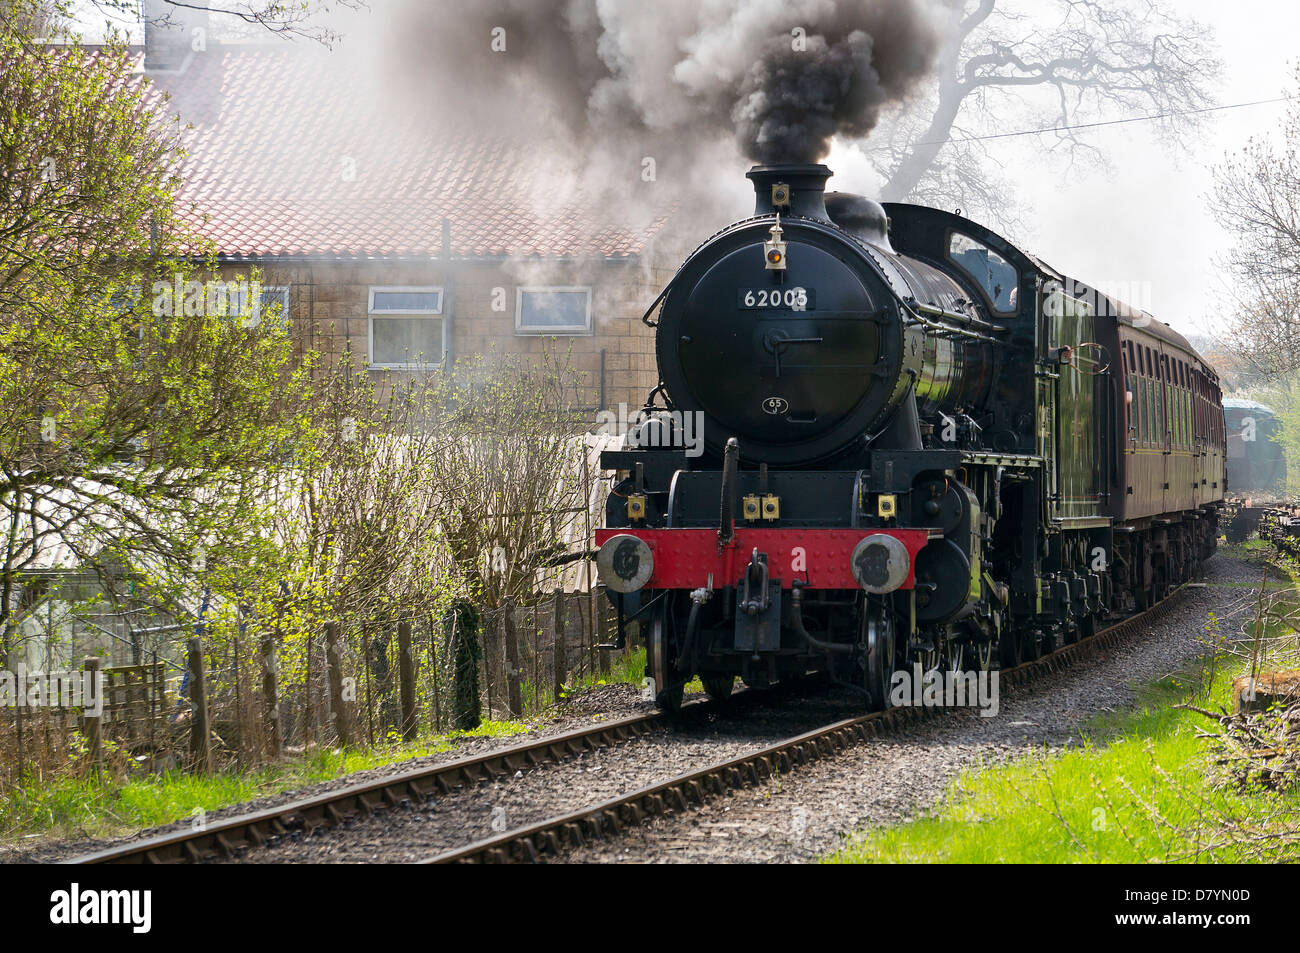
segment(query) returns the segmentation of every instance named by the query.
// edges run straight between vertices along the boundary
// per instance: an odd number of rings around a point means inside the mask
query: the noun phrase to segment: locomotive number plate
[[[796,311],[815,310],[815,289],[800,287],[790,288],[738,288],[738,306],[743,309],[772,309]]]

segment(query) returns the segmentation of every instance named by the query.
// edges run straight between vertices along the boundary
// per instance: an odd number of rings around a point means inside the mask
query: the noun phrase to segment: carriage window
[[[1138,430],[1137,437],[1140,442],[1146,440],[1147,426],[1146,417],[1147,411],[1146,388],[1146,383],[1144,378],[1139,378],[1137,392],[1137,405],[1138,417],[1137,424]]]
[[[999,255],[983,244],[966,235],[952,232],[949,241],[949,257],[979,285],[993,304],[995,311],[1008,314],[1017,310],[1017,294],[1018,274],[1015,268]]]
[[[1163,404],[1162,393],[1163,387],[1157,382],[1154,386],[1155,394],[1154,406],[1155,414],[1155,429],[1153,438],[1154,442],[1163,444],[1166,429],[1165,410]]]
[[[1144,377],[1142,381],[1143,401],[1143,409],[1142,438],[1144,442],[1150,440],[1153,430],[1153,405],[1150,381]]]

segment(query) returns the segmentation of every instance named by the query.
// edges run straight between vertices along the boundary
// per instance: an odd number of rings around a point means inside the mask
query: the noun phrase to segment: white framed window
[[[592,329],[591,287],[587,286],[537,286],[517,288],[516,333],[552,335],[590,334]]]
[[[377,369],[428,369],[440,366],[445,354],[445,324],[443,316],[443,288],[434,286],[370,286],[368,295],[370,367]]]

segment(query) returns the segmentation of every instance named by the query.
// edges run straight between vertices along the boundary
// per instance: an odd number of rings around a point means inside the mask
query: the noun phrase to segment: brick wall
[[[454,261],[451,274],[442,262],[322,262],[283,264],[269,261],[259,263],[264,286],[287,286],[290,290],[290,316],[294,337],[304,347],[337,357],[347,348],[369,363],[369,290],[371,286],[435,286],[444,287],[444,318],[451,311],[452,331],[449,341],[454,359],[473,354],[540,354],[547,348],[561,355],[574,370],[582,408],[597,409],[601,401],[600,356],[604,351],[604,407],[615,408],[621,402],[638,409],[657,380],[653,331],[640,322],[641,315],[672,275],[676,262],[652,265],[639,260],[605,261]],[[520,286],[589,286],[592,290],[592,332],[585,334],[536,335],[516,333],[516,292]],[[230,265],[222,269],[226,280],[249,271],[247,266]],[[375,370],[375,375],[401,373]]]

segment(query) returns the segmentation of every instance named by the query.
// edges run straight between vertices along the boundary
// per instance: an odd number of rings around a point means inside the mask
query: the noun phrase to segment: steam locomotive
[[[697,675],[712,697],[728,696],[738,675],[748,686],[766,686],[816,669],[861,692],[873,708],[887,707],[895,670],[987,671],[1020,663],[1092,634],[1104,618],[1149,607],[1190,576],[1215,549],[1217,513],[1224,497],[1225,431],[1218,377],[1179,333],[1060,272],[960,214],[824,190],[831,171],[822,165],[770,165],[751,168],[756,213],[717,232],[690,255],[644,317],[655,330],[659,382],[621,448],[604,452],[601,465],[614,473],[597,555],[598,572],[618,613],[618,645],[635,625],[647,644],[647,669],[660,707],[677,708],[686,682]]]

